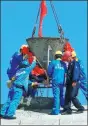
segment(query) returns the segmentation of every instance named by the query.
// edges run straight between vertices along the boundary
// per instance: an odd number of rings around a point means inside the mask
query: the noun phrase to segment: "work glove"
[[[14,81],[15,79],[15,77],[13,77],[12,76],[11,81]]]
[[[12,77],[10,81],[9,79],[7,82],[7,87],[10,88],[11,88],[12,84],[15,79],[15,77]]]
[[[12,84],[12,82],[13,81],[9,80],[7,82],[7,87],[10,88],[11,88]]]
[[[73,82],[72,85],[72,87],[75,87],[76,86],[76,82]]]
[[[36,82],[32,82],[31,86],[34,88],[37,88],[38,87],[38,83]]]

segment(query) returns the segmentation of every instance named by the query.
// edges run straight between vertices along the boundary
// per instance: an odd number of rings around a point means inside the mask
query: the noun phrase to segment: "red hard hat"
[[[71,51],[72,52],[74,50],[69,42],[66,42],[63,49],[65,51]]]
[[[29,50],[29,48],[27,47],[23,47],[22,50],[21,50],[23,54],[28,54]]]
[[[70,51],[66,51],[63,53],[62,60],[64,61],[68,61],[68,59],[71,55],[71,52]]]
[[[66,51],[62,54],[67,57],[71,56],[71,52],[70,51]]]

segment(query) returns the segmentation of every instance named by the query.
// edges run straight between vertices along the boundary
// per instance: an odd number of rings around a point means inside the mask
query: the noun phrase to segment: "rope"
[[[57,15],[55,11],[55,9],[52,3],[52,1],[50,1],[51,6],[54,16],[57,26],[57,28],[59,23]]]
[[[55,8],[52,2],[52,0],[50,0],[51,7],[54,15],[55,20],[57,25],[58,31],[60,35],[60,39],[64,38],[64,33],[60,24],[59,21]],[[36,19],[36,20],[32,33],[32,39],[34,37],[36,30],[36,26],[38,19],[39,16],[41,3],[42,2],[41,0],[39,7],[38,13]]]
[[[51,0],[50,1],[51,7],[53,12],[56,23],[58,28],[58,32],[60,33],[60,37],[61,39],[64,38],[64,33],[60,24],[59,21],[55,8]]]
[[[39,16],[41,3],[40,2],[38,13],[36,19],[36,20],[32,33],[32,38],[33,38],[36,30],[36,26],[38,19]]]

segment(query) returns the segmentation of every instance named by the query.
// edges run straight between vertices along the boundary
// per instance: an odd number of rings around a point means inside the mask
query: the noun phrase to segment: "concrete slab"
[[[1,119],[1,125],[87,125],[87,111],[85,111],[81,114],[77,114],[73,113],[72,115],[49,115],[50,111],[51,111],[50,109],[46,110],[42,109],[43,110],[38,110],[38,109],[36,110],[32,110],[34,111],[29,110],[25,111],[26,110],[18,110],[16,111],[16,115],[17,119],[13,120],[9,120]],[[87,106],[84,107],[87,108]],[[73,108],[74,110],[74,107]]]

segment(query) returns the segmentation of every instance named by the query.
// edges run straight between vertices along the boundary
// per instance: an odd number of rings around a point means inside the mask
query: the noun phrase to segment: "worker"
[[[84,71],[84,68],[82,62],[79,58],[75,57],[74,59],[74,57],[72,58],[79,62],[80,66],[80,79],[79,84],[80,82],[80,88],[84,95],[87,100],[88,100],[88,94],[87,91],[88,93],[87,84],[87,80],[86,75]],[[68,65],[67,58],[70,52],[71,54],[71,51],[70,51],[65,51],[63,54],[62,60],[67,64],[68,67]]]
[[[16,73],[13,78],[15,78],[10,82],[12,83],[9,93],[7,102],[4,104],[1,110],[1,115],[0,115],[2,118],[9,119],[14,119],[17,117],[14,117],[15,112],[19,104],[22,97],[23,92],[24,90],[27,94],[28,89],[28,85],[29,83],[33,85],[31,86],[38,84],[36,83],[31,83],[31,81],[29,79],[29,75],[30,73],[36,65],[36,58],[35,56],[31,65],[29,64],[26,58],[28,57],[28,55],[24,55],[24,61],[23,59],[22,64],[19,69]]]
[[[80,82],[80,88],[84,95],[87,100],[88,100],[88,94],[87,81],[86,75],[84,71],[84,67],[81,60],[79,58],[75,58],[75,60],[79,62],[80,66],[80,79],[79,84]]]
[[[55,56],[55,60],[51,61],[51,62],[48,67],[48,72],[47,70],[49,78],[53,79],[52,80],[52,86],[54,99],[54,103],[53,108],[51,114],[54,115],[58,115],[60,112],[60,103],[63,107],[64,103],[64,93],[63,95],[64,83],[65,79],[66,67],[65,63],[62,61],[61,60],[62,56],[62,52],[60,51],[56,51]]]
[[[69,63],[67,72],[66,87],[65,102],[64,109],[62,113],[62,115],[67,114],[72,114],[71,103],[72,100],[73,105],[78,109],[76,113],[82,113],[84,110],[84,108],[79,101],[77,97],[79,89],[80,85],[79,87],[80,73],[80,67],[79,63],[75,60],[76,56],[76,53],[73,51],[68,57],[68,61]]]
[[[87,84],[86,74],[85,74],[83,65],[81,60],[76,57],[76,53],[77,52],[73,51],[75,57],[72,58],[77,61],[78,61],[78,62],[80,65],[80,78],[79,82],[80,88],[84,95],[87,100],[88,100],[88,95],[87,91],[88,93]]]
[[[7,74],[9,79],[12,80],[13,76],[15,75],[17,70],[19,70],[20,67],[19,67],[21,64],[23,60],[23,56],[26,55],[29,49],[29,47],[28,46],[24,44],[24,45],[21,46],[19,51],[14,53],[12,57],[11,56],[10,64],[9,68],[7,70]],[[24,97],[26,97],[25,91],[23,94]]]
[[[11,58],[10,63],[10,65],[8,69],[7,70],[7,74],[10,80],[16,73],[16,72],[19,68],[20,63],[23,61],[23,55],[25,54],[22,49],[25,47],[27,47],[27,45],[23,45],[20,47],[20,51],[19,52],[15,52]]]

